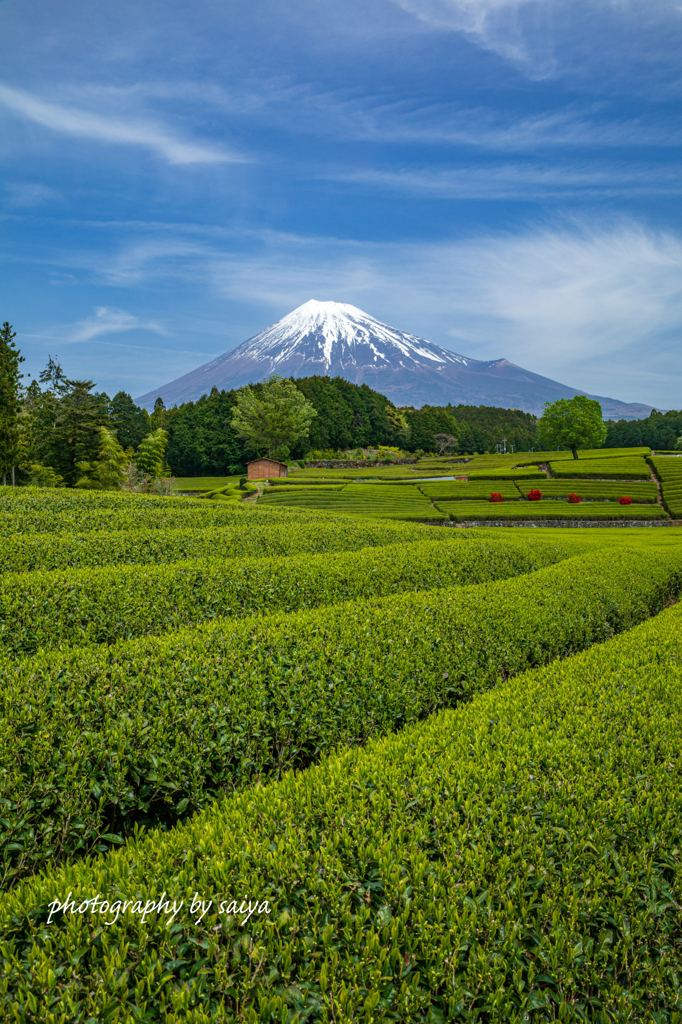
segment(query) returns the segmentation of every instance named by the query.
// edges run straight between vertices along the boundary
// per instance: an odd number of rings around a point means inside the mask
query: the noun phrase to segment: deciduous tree
[[[553,403],[545,402],[543,415],[538,422],[539,443],[546,449],[565,447],[571,449],[574,459],[578,459],[578,449],[600,448],[606,439],[607,427],[603,420],[601,407],[598,401],[590,399],[583,395],[577,395],[571,399],[561,399]]]
[[[450,434],[444,433],[434,434],[434,439],[438,448],[438,452],[441,457],[448,452],[454,452],[457,448],[459,442],[457,438]]]

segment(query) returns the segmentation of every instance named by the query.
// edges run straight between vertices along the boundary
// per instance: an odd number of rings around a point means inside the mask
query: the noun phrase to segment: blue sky
[[[592,393],[669,408],[682,408],[682,238],[681,191],[682,8],[677,0],[273,0],[118,1],[79,0],[2,0],[0,9],[3,58],[0,81],[2,273],[0,319],[14,323],[29,373],[36,374],[55,352],[69,376],[93,379],[110,394],[122,389],[139,396],[240,343],[310,298],[353,303],[387,323],[471,357],[502,358]]]

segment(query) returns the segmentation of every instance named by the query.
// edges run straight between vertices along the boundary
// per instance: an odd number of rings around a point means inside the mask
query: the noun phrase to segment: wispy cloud
[[[519,16],[520,9],[525,8],[526,15],[530,11],[537,20],[539,14],[546,14],[552,0],[393,0],[397,5],[431,26],[462,32],[473,38],[480,46],[497,51],[506,58],[525,63],[529,58],[529,51],[524,32],[524,26]]]
[[[321,176],[356,188],[434,198],[538,201],[553,200],[591,199],[605,197],[676,195],[682,192],[682,168],[676,165],[634,167],[630,165],[608,164],[569,164],[508,163],[489,166],[471,166],[442,170],[425,168],[388,170],[373,168],[321,172]]]
[[[121,310],[104,307],[100,307],[95,310],[95,315],[80,321],[74,325],[68,332],[66,340],[73,342],[87,342],[104,334],[125,332],[131,330],[138,330],[151,331],[158,334],[167,334],[166,330],[156,322],[141,320],[139,317]]]
[[[526,114],[503,106],[468,105],[461,101],[428,99],[418,93],[385,94],[342,87],[324,89],[313,83],[299,83],[283,77],[242,82],[238,89],[230,90],[215,86],[202,90],[201,103],[220,108],[228,117],[285,128],[294,135],[306,134],[329,138],[386,143],[468,147],[506,152],[530,152],[545,148],[602,148],[641,146],[669,147],[682,145],[682,133],[677,116],[669,117],[663,109],[647,110],[647,115],[623,117],[607,100],[576,102]],[[181,97],[198,101],[196,86],[188,82],[185,88],[175,86]],[[166,95],[159,85],[149,95]]]
[[[171,164],[209,164],[235,162],[243,162],[246,158],[242,155],[228,151],[216,144],[184,140],[166,128],[148,119],[128,118],[80,109],[49,102],[28,92],[0,84],[0,101],[5,107],[35,123],[64,134],[113,144],[137,146],[151,150]]]
[[[676,43],[669,30],[679,31],[682,11],[676,0],[572,0],[392,0],[395,4],[433,29],[460,32],[481,48],[493,51],[522,67],[531,76],[540,79],[590,66],[594,71],[601,65],[634,67],[669,59],[675,61]]]
[[[31,182],[6,183],[6,206],[17,209],[34,207],[49,203],[54,203],[61,198],[58,191],[41,183]]]
[[[210,274],[225,298],[259,303],[272,311],[272,321],[310,297],[350,302],[404,330],[479,358],[505,357],[532,370],[595,393],[667,407],[679,404],[678,392],[682,379],[682,358],[677,337],[682,316],[682,239],[673,233],[653,232],[631,221],[606,226],[570,221],[519,234],[492,234],[460,242],[411,246],[308,239],[279,243],[273,238],[264,253],[209,261]],[[640,365],[646,352],[647,380],[631,373],[634,360]]]
[[[91,254],[97,280],[119,287],[122,280],[134,281],[137,287],[196,288],[196,304],[211,321],[195,331],[197,350],[224,351],[311,298],[350,302],[397,327],[469,356],[484,358],[506,357],[520,365],[590,392],[664,407],[678,407],[682,373],[679,326],[682,321],[682,237],[673,232],[654,231],[631,219],[600,224],[596,219],[563,218],[523,232],[486,232],[471,238],[434,243],[375,242],[303,236],[266,231],[233,232],[222,239],[153,238],[122,247],[113,255]],[[115,331],[142,329],[162,334],[162,325],[117,309],[102,308],[93,316],[72,326],[68,338],[82,342]],[[202,361],[189,355],[178,361],[176,377]],[[644,365],[647,374],[632,371]]]
[[[311,297],[349,301],[401,328],[443,344],[454,338],[465,354],[491,358],[501,355],[542,365],[542,372],[622,350],[677,329],[682,321],[682,238],[673,232],[654,231],[631,219],[607,223],[576,217],[553,221],[545,226],[518,232],[487,232],[468,239],[433,243],[375,242],[285,234],[271,231],[234,233],[222,242],[168,238],[124,246],[113,256],[92,256],[98,278],[118,287],[121,279],[133,278],[144,283],[200,282],[216,299],[235,301],[262,309],[262,318],[277,318]],[[131,323],[126,313],[117,318],[108,309],[85,324]],[[674,358],[682,370],[681,353]]]

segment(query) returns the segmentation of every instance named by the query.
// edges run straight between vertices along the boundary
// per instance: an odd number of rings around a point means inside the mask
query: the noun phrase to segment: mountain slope
[[[137,404],[151,408],[159,395],[167,407],[197,399],[214,388],[229,390],[263,379],[274,372],[286,377],[319,375],[340,376],[356,384],[364,383],[387,396],[395,405],[420,407],[425,404],[479,404],[517,408],[540,415],[544,402],[586,393],[528,371],[504,359],[483,361],[466,358],[425,340],[387,326],[351,304],[310,300],[245,343],[179,378],[136,399]],[[625,403],[592,395],[600,401],[606,418],[639,418],[649,414],[651,406]]]

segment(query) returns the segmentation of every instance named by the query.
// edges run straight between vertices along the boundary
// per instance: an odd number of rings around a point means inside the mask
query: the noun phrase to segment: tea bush
[[[151,529],[73,534],[68,533],[28,535],[22,534],[5,537],[0,548],[0,571],[44,569],[122,564],[165,564],[192,558],[229,558],[297,555],[303,553],[333,552],[425,540],[449,543],[453,538],[452,532],[413,523],[364,520],[347,516],[292,509],[265,515],[235,518],[232,526],[165,530]]]
[[[412,520],[440,520],[446,518],[440,510],[434,508],[417,486],[363,483],[345,485],[340,491],[318,488],[268,488],[259,499],[259,503],[268,507],[282,508],[288,506],[317,508],[349,514]]]
[[[502,494],[504,500],[520,500],[520,494],[514,482],[501,481],[492,488],[491,484],[487,481],[453,481],[448,480],[441,482],[424,482],[419,485],[420,490],[431,499],[440,503],[445,502],[467,500],[488,500],[492,489]]]
[[[52,490],[46,493],[56,495],[52,502],[40,493],[35,498],[29,493],[33,488],[6,489],[10,494],[0,494],[0,536],[6,537],[18,534],[54,533],[79,533],[147,529],[167,530],[171,529],[245,525],[263,520],[263,514],[255,504],[236,504],[202,500],[190,497],[159,497],[148,495],[126,495],[109,492],[65,490]],[[280,514],[286,516],[288,511],[282,510]],[[278,510],[271,510],[276,515]]]
[[[453,711],[442,712],[399,733],[328,757],[317,767],[232,796],[168,835],[143,838],[111,856],[33,877],[6,898],[0,913],[3,967],[0,1000],[7,1018],[19,1022],[162,1021],[166,1024],[251,1021],[470,1022],[505,1024],[559,1020],[572,1024],[636,1021],[679,1024],[682,1007],[678,980],[682,969],[679,935],[682,731],[678,726],[682,691],[682,613],[679,605],[630,632],[575,657],[519,676]],[[186,901],[170,928],[165,916],[124,912],[112,926],[115,912],[58,914],[48,926],[48,907],[73,899]],[[267,900],[269,913],[255,914],[243,925],[227,901]],[[196,893],[213,902],[198,926],[188,909]]]
[[[585,501],[602,500],[616,500],[625,492],[636,503],[658,503],[658,492],[655,482],[628,482],[624,484],[618,481],[579,479],[567,478],[569,479],[547,479],[538,485],[542,493],[543,498],[565,498],[572,492],[578,493]],[[523,493],[523,483],[518,485]]]
[[[452,520],[457,522],[511,519],[522,521],[539,520],[566,520],[580,518],[587,520],[664,520],[669,517],[661,506],[645,504],[624,507],[615,502],[602,502],[594,501],[577,505],[568,500],[546,499],[531,502],[527,501],[496,504],[485,502],[458,502],[457,504],[443,505],[443,509],[449,513]]]
[[[569,477],[573,479],[605,477],[612,480],[635,479],[645,480],[650,478],[650,469],[644,457],[627,457],[629,458],[588,459],[553,461],[549,464],[552,475],[556,477]]]
[[[340,553],[309,554],[283,559],[276,557],[226,559],[222,557],[177,562],[171,565],[117,566],[4,574],[0,579],[0,651],[17,656],[67,644],[107,643],[168,631],[222,617],[311,608],[357,598],[507,578],[546,565],[566,556],[566,545],[532,544],[517,538],[499,543],[444,544],[437,538]]]
[[[101,849],[131,833],[137,823],[168,825],[211,802],[222,792],[292,768],[304,767],[341,744],[359,744],[456,703],[519,672],[589,646],[652,615],[681,588],[682,547],[657,550],[619,548],[578,556],[511,580],[343,603],[317,610],[216,623],[158,638],[130,641],[106,647],[39,652],[31,659],[0,662],[0,801],[3,807],[0,855],[5,874],[4,885],[43,866]]]
[[[657,476],[661,481],[662,496],[664,504],[672,516],[676,518],[682,518],[682,456],[657,456],[650,459]]]

